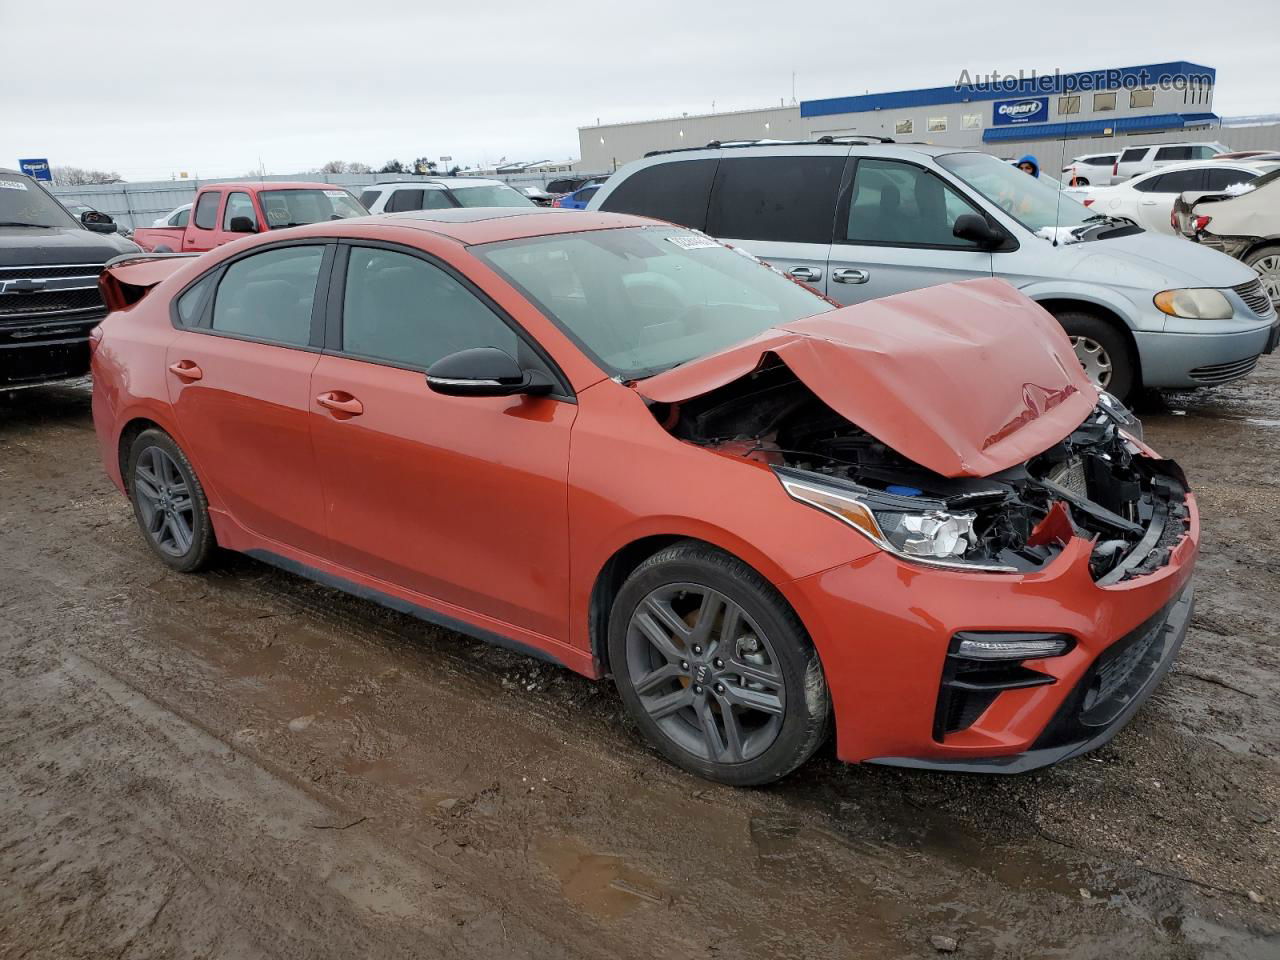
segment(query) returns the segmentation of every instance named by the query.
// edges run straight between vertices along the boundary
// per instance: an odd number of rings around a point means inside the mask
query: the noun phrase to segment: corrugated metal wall
[[[247,178],[224,178],[217,180],[182,180],[76,186],[51,186],[51,192],[64,202],[86,205],[109,215],[123,228],[148,226],[178,206],[191,202],[200,186],[221,182],[242,182]],[[263,177],[263,181],[303,181],[329,183],[346,187],[358,196],[362,187],[372,183],[393,180],[423,180],[431,178],[407,175],[367,174],[300,174]],[[592,175],[575,172],[571,174],[559,173],[532,173],[494,176],[485,179],[499,179],[515,185],[545,185],[555,179],[571,176],[578,178]]]

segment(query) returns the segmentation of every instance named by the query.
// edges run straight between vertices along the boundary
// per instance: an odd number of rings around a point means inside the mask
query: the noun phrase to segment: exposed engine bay
[[[674,436],[726,455],[752,459],[772,467],[791,496],[843,519],[885,548],[908,559],[937,565],[1008,572],[1034,572],[1049,563],[1074,536],[1092,541],[1091,573],[1101,585],[1152,573],[1169,561],[1171,551],[1189,530],[1185,477],[1174,462],[1145,456],[1124,432],[1141,430],[1125,409],[1107,397],[1067,438],[1020,465],[988,477],[945,477],[910,461],[827,406],[776,357],[751,374],[680,404],[653,404],[653,413]]]

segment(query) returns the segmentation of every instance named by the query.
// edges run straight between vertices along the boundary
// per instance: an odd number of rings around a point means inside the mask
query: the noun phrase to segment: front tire
[[[1108,391],[1122,401],[1128,397],[1136,382],[1134,360],[1126,338],[1112,325],[1098,316],[1080,311],[1065,311],[1055,315],[1070,339],[1075,353],[1086,373],[1095,386]]]
[[[671,762],[701,777],[735,786],[759,785],[779,780],[802,765],[826,738],[831,701],[817,653],[794,611],[768,582],[740,560],[704,543],[689,540],[674,544],[644,561],[626,580],[613,605],[609,622],[609,655],[615,683],[629,713],[649,741]]]
[[[126,464],[126,483],[139,527],[152,551],[171,568],[180,572],[193,572],[207,565],[215,540],[204,491],[187,457],[168,434],[158,429],[148,429],[139,434],[131,445]]]

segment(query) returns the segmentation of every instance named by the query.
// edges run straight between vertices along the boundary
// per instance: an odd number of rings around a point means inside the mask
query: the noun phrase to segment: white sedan
[[[187,203],[176,208],[168,214],[154,220],[153,227],[186,227],[193,204]]]
[[[1225,191],[1236,185],[1248,182],[1272,170],[1280,169],[1280,163],[1270,162],[1229,161],[1207,160],[1166,166],[1111,186],[1090,188],[1081,201],[1092,210],[1112,216],[1128,218],[1145,229],[1172,235],[1174,231],[1170,219],[1175,198],[1186,191]]]

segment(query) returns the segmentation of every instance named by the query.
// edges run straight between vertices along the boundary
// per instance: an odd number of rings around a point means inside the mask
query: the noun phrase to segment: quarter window
[[[180,322],[185,326],[195,326],[198,322],[208,293],[212,287],[213,275],[210,274],[183,293],[177,300],[177,309]]]
[[[1093,99],[1093,108],[1095,112],[1115,111],[1117,98],[1115,92],[1108,93],[1095,93]]]
[[[222,230],[226,231],[231,229],[231,223],[234,218],[241,217],[249,219],[253,224],[253,229],[257,231],[257,218],[253,203],[248,194],[241,192],[232,192],[228,197],[223,216]]]
[[[974,249],[974,244],[955,237],[952,232],[954,222],[961,214],[979,212],[940,179],[927,171],[909,164],[893,161],[863,159],[858,161],[845,236],[846,242],[906,246],[924,245]]]
[[[216,227],[218,207],[222,196],[220,192],[211,191],[200,194],[195,209],[195,226],[200,229],[207,230],[212,230]]]
[[[732,157],[721,161],[708,220],[708,230],[713,236],[731,239],[830,244],[835,207],[845,163],[845,156],[820,156]]]
[[[708,201],[717,165],[715,158],[665,162],[641,169],[618,185],[602,203],[601,211],[627,213],[664,220],[701,230],[706,227]]]
[[[1080,111],[1080,103],[1081,99],[1079,95],[1072,95],[1068,96],[1060,96],[1058,102],[1058,115],[1078,114]]]
[[[459,281],[442,269],[417,257],[382,249],[355,247],[350,250],[343,309],[342,349],[348,353],[401,366],[424,369],[442,357],[461,350],[478,347],[497,347],[517,358],[520,345],[516,333]]]
[[[271,250],[236,261],[227,268],[219,285],[214,303],[212,328],[216,331],[292,346],[305,346],[310,343],[312,315],[316,286],[324,251],[323,246],[292,246]]]

